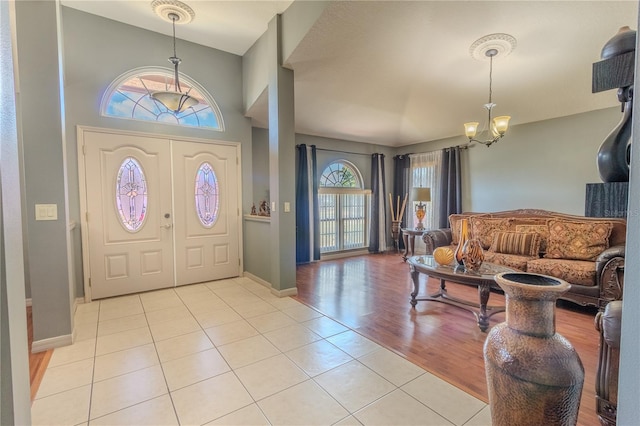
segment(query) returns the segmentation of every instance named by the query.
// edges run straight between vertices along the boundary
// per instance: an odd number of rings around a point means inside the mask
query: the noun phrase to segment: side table
[[[416,236],[421,236],[427,229],[418,230],[414,228],[401,228],[405,250],[402,257],[405,262],[409,256],[414,256],[415,240]]]

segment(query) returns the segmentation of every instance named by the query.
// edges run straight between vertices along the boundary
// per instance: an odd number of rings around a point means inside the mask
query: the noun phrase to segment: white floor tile
[[[359,361],[392,383],[397,386],[401,386],[425,373],[423,369],[408,361],[400,356],[385,348],[380,349],[370,353],[359,358]]]
[[[205,284],[209,289],[213,291],[229,287],[235,287],[239,285],[232,279],[224,279],[222,280],[213,281],[209,282],[205,283]]]
[[[479,412],[486,404],[482,401],[470,395],[456,387],[431,374],[427,373],[401,387],[401,389],[456,425],[462,425]]]
[[[98,325],[98,337],[121,332],[131,330],[138,328],[143,328],[148,326],[145,315],[141,313],[133,315],[116,318],[109,320],[101,321]]]
[[[485,405],[485,407],[478,413],[467,422],[463,426],[492,426],[492,421],[490,407],[489,405]]]
[[[89,406],[91,390],[90,384],[80,387],[35,400],[32,405],[31,409],[32,425],[75,425],[83,422],[87,422],[89,415]]]
[[[52,367],[46,369],[44,376],[37,393],[37,399],[90,384],[92,381],[94,358],[83,360]]]
[[[321,337],[302,325],[294,325],[275,330],[264,334],[265,337],[279,349],[284,352],[309,344],[315,341],[321,340]]]
[[[162,365],[165,376],[170,392],[229,371],[231,370],[228,365],[218,351],[214,348],[163,363]]]
[[[85,340],[95,339],[97,336],[97,328],[98,322],[92,323],[79,323],[76,321],[74,329],[75,338],[74,339],[75,342],[79,342]]]
[[[149,312],[146,312],[146,318],[149,325],[155,325],[160,323],[179,320],[192,317],[191,313],[186,306],[182,305],[178,306]]]
[[[129,373],[159,364],[159,362],[155,347],[153,343],[144,345],[95,357],[94,377],[93,380],[97,382],[121,375]]]
[[[379,345],[351,330],[327,338],[326,340],[338,347],[355,358],[358,358],[381,348]]]
[[[278,355],[235,370],[235,373],[250,393],[254,400],[259,400],[309,379],[309,377],[290,360],[284,355]]]
[[[311,379],[302,383],[259,401],[258,404],[270,422],[277,425],[330,425],[347,417],[349,413]]]
[[[149,312],[171,308],[181,306],[185,306],[183,302],[172,289],[171,292],[157,297],[145,297],[141,296],[143,307],[145,312]]]
[[[186,334],[158,342],[155,343],[158,355],[161,361],[164,362],[183,357],[191,354],[210,349],[214,347],[207,335],[201,330],[191,333]]]
[[[253,403],[252,398],[234,374],[229,372],[178,390],[171,393],[172,399],[181,425],[200,425],[212,421]]]
[[[303,304],[294,299],[290,297],[276,297],[276,298],[268,300],[268,302],[277,308],[281,310],[293,308],[301,306],[305,306]]]
[[[395,425],[445,426],[451,426],[452,424],[442,417],[401,390],[396,390],[391,393],[376,401],[372,404],[353,414],[363,425],[378,425],[382,426]]]
[[[144,345],[152,342],[152,337],[149,328],[139,328],[133,330],[97,337],[96,356],[127,349],[138,346]]]
[[[394,385],[369,369],[358,361],[355,360],[315,377],[315,381],[321,386],[343,406],[351,412],[355,412],[396,389]]]
[[[242,320],[242,317],[230,307],[226,307],[222,308],[212,309],[205,311],[199,311],[193,312],[194,316],[202,328],[205,329],[225,324]]]
[[[295,320],[283,313],[278,311],[246,319],[248,322],[256,328],[259,332],[264,333],[275,330],[292,325],[296,324]]]
[[[57,348],[54,351],[49,362],[48,367],[53,367],[81,360],[93,358],[95,355],[96,338],[92,339],[77,341],[71,345],[63,347]]]
[[[282,313],[283,312],[298,322],[303,322],[308,321],[312,319],[321,317],[323,315],[315,310],[305,305],[300,304],[302,305],[290,308],[282,309]]]
[[[258,335],[259,333],[254,327],[244,320],[241,320],[205,329],[208,336],[215,345],[219,346],[238,341]]]
[[[168,392],[162,370],[159,365],[94,383],[91,402],[90,418],[94,419],[154,398],[164,395]]]
[[[234,310],[238,313],[244,318],[249,318],[277,311],[278,309],[272,305],[262,300],[252,302],[238,305],[234,306]]]
[[[303,370],[312,377],[327,371],[352,360],[352,357],[325,340],[321,340],[313,343],[293,350],[285,354],[296,363]]]
[[[139,426],[171,426],[179,424],[174,410],[172,402],[168,394],[146,401],[137,404],[96,419],[91,420],[90,426],[112,426],[116,425]]]
[[[312,319],[313,320],[303,322],[302,325],[306,326],[314,332],[324,338],[326,338],[343,332],[349,330],[348,328],[333,320],[325,316],[320,317]]]
[[[154,341],[157,342],[182,335],[194,332],[200,330],[201,328],[197,321],[192,317],[186,317],[181,319],[172,321],[153,324],[149,325]]]
[[[282,353],[264,337],[260,335],[224,345],[218,347],[218,349],[232,369],[236,369]]]
[[[101,305],[99,316],[99,321],[106,321],[121,317],[145,313],[141,303],[138,300],[137,302],[133,300],[132,301],[120,304],[114,304],[105,306]]]
[[[206,424],[207,425],[230,426],[266,426],[271,425],[256,404],[251,404],[232,413]]]

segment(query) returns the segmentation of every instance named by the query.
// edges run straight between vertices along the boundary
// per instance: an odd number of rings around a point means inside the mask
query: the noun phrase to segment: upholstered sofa
[[[489,213],[470,213],[454,214],[449,217],[450,228],[426,231],[422,237],[426,245],[427,254],[431,254],[436,247],[449,246],[454,250],[457,246],[462,219],[467,219],[472,238],[478,238],[483,246],[486,261],[499,264],[523,271],[555,276],[571,284],[571,289],[560,298],[585,306],[589,305],[603,308],[609,301],[622,299],[626,230],[626,220],[618,218],[592,218],[534,209],[521,209]]]

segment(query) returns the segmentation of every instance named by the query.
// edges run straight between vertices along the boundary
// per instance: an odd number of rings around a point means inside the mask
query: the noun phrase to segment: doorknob
[[[171,223],[167,223],[169,224],[161,225],[162,228],[169,229],[173,226],[172,225]]]

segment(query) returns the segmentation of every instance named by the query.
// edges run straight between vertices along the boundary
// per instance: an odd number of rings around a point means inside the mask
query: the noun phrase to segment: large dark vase
[[[484,347],[484,357],[493,426],[510,425],[576,425],[584,377],[584,369],[576,351],[566,339],[555,332],[555,300],[570,288],[568,282],[544,275],[525,273],[501,273],[494,278],[506,294],[506,321],[492,328],[487,337]]]
[[[625,182],[629,181],[630,149],[632,126],[632,101],[629,100],[623,103],[624,112],[621,120],[605,139],[599,149],[597,159],[598,171],[603,182]]]

